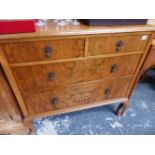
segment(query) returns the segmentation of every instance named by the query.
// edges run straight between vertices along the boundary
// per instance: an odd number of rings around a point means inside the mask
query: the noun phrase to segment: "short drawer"
[[[123,76],[134,74],[138,64],[141,58],[141,55],[139,54],[133,54],[135,55],[130,55],[122,56],[107,58],[103,58],[88,60],[86,64],[84,77],[85,81],[101,79],[116,78]]]
[[[39,41],[26,42],[16,43],[10,43],[2,44],[2,47],[9,62],[12,63],[32,62],[36,61],[40,61],[53,60],[62,59],[79,57],[83,56],[84,50],[84,39],[80,39],[82,38],[78,39],[63,39],[57,40]]]
[[[108,80],[103,81],[103,80],[99,81],[91,82],[80,84],[69,86],[64,87],[66,86],[53,87],[53,88],[49,90],[31,92],[24,92],[22,95],[29,113],[29,115],[41,114],[42,113],[52,111],[59,110],[67,108],[72,107],[89,104],[97,102],[101,102],[108,99],[113,99],[125,97],[126,92],[129,84],[132,78],[130,75],[130,77]]]
[[[147,34],[143,33],[145,34],[132,35],[118,36],[112,35],[114,36],[100,37],[93,37],[88,39],[89,44],[88,47],[88,56],[98,55],[109,54],[116,53],[133,52],[139,51],[143,52],[145,48],[147,42],[149,38],[149,34]]]
[[[63,63],[56,63],[40,65],[29,66],[21,67],[13,67],[12,70],[20,90],[31,90],[49,88],[53,86],[68,84],[79,83],[79,82],[95,80],[101,79],[116,78],[128,75],[134,74],[135,70],[141,57],[141,55],[135,55],[121,56],[109,58],[102,58],[94,59],[83,61],[65,62]]]

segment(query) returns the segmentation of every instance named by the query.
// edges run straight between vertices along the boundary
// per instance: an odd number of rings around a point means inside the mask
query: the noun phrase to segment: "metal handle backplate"
[[[51,81],[55,79],[55,73],[53,72],[49,72],[48,75],[48,80]]]
[[[116,72],[117,68],[117,65],[115,64],[114,63],[111,67],[111,73],[112,73]]]
[[[51,102],[52,105],[54,106],[58,104],[59,100],[59,98],[57,97],[52,97]]]
[[[120,52],[124,44],[124,42],[120,40],[120,42],[119,40],[116,44],[116,52]]]
[[[110,89],[108,88],[107,87],[104,91],[104,95],[106,96],[110,94]]]
[[[53,50],[51,47],[47,46],[46,45],[43,49],[44,54],[46,58],[50,58],[52,54]]]

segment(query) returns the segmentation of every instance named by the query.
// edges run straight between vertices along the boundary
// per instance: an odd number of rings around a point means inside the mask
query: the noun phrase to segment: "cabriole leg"
[[[122,116],[127,108],[128,106],[128,101],[124,102],[122,102],[118,107],[116,111],[116,113],[118,116]]]

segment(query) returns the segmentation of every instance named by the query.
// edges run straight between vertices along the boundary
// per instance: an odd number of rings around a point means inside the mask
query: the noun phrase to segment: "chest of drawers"
[[[25,120],[28,119],[32,119],[36,117],[59,114],[63,113],[87,108],[119,102],[121,103],[116,113],[121,116],[126,108],[139,72],[144,61],[153,36],[153,31],[155,27],[151,26],[137,26],[135,29],[129,26],[123,27],[100,27],[96,29],[81,25],[75,28],[71,26],[69,29],[57,30],[57,26],[53,24],[48,26],[47,32],[42,31],[42,29],[38,29],[38,32],[30,34],[11,35],[0,37],[0,55],[2,66],[4,69],[9,82],[15,95]]]

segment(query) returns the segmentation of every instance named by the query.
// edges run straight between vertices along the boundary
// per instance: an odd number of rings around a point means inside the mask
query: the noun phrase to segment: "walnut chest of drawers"
[[[53,23],[49,23],[46,28],[38,28],[37,32],[33,33],[13,35],[6,35],[0,36],[0,60],[4,71],[20,108],[23,117],[23,121],[32,119],[36,117],[59,114],[92,107],[119,102],[121,103],[116,112],[118,115],[122,115],[128,105],[128,102],[139,73],[146,56],[152,40],[155,27],[147,25],[138,26],[104,27],[88,27],[83,25],[75,27],[71,26],[60,28]]]

